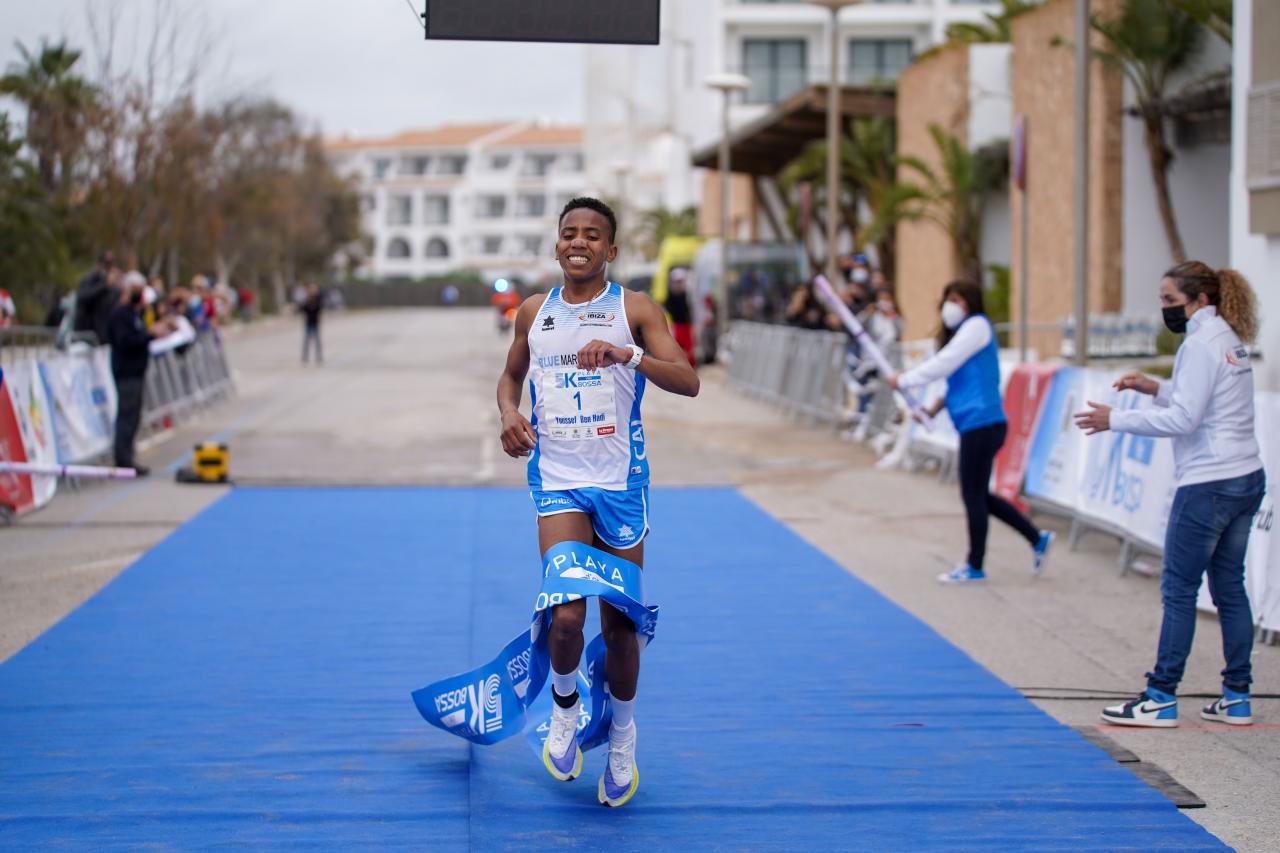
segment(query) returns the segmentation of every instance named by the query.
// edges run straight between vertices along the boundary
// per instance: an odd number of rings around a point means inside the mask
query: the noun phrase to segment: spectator
[[[144,279],[143,296],[143,318],[147,328],[152,329],[166,307],[164,300],[165,286],[163,279],[157,275],[148,280]],[[136,273],[131,273],[125,276],[127,280]]]
[[[76,289],[75,318],[73,328],[76,332],[93,332],[97,337],[97,343],[106,344],[108,320],[119,300],[118,288],[120,272],[112,252],[108,251],[100,255],[95,269],[82,278]]]
[[[16,307],[11,295],[6,289],[0,287],[0,328],[5,328],[16,324]]]
[[[882,351],[889,357],[897,350],[896,344],[901,340],[904,324],[891,291],[886,288],[878,291],[876,299],[863,313],[862,321],[868,333]]]
[[[694,353],[694,339],[691,307],[689,303],[687,291],[687,269],[676,268],[671,270],[667,297],[663,305],[671,320],[673,336],[677,343],[685,353],[691,365],[696,367],[696,359]]]
[[[237,289],[239,313],[242,322],[249,322],[252,316],[254,301],[254,292],[248,287],[242,285]]]
[[[146,280],[139,273],[129,273],[117,304],[109,315],[105,337],[111,348],[111,366],[117,392],[117,409],[114,444],[114,459],[117,467],[134,468],[140,476],[146,476],[150,470],[134,462],[134,444],[142,413],[145,376],[149,359],[149,345],[153,338],[169,334],[174,329],[169,319],[158,321],[154,329],[147,330],[142,315]]]
[[[826,312],[811,287],[808,283],[799,283],[792,293],[785,314],[786,324],[808,329],[821,329],[825,327]]]
[[[304,293],[304,298],[299,306],[299,310],[304,316],[304,340],[302,354],[302,363],[307,364],[311,346],[314,342],[317,364],[323,364],[322,346],[320,336],[320,321],[324,308],[324,297],[315,281],[307,283]]]
[[[60,294],[54,292],[49,303],[49,308],[44,320],[44,326],[48,328],[59,329],[74,303],[74,295],[69,293]]]
[[[864,292],[871,283],[871,272],[869,263],[865,254],[854,254],[848,276],[849,281],[860,286]]]
[[[969,548],[967,559],[953,570],[937,576],[940,583],[965,584],[985,581],[984,562],[990,514],[1020,533],[1032,550],[1032,572],[1039,573],[1054,534],[1041,530],[1013,504],[989,490],[994,459],[1007,437],[1007,423],[1000,392],[998,350],[994,328],[984,309],[982,286],[974,281],[960,280],[946,284],[939,308],[942,326],[937,338],[938,350],[933,356],[905,373],[885,378],[893,388],[924,388],[937,380],[946,379],[946,395],[923,409],[931,417],[946,408],[959,434],[958,467],[961,494],[968,522]]]

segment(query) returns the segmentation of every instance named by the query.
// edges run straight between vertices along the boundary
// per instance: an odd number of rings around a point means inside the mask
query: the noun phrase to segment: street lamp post
[[[832,282],[837,282],[838,268],[836,254],[839,213],[839,183],[840,127],[841,123],[839,61],[840,48],[839,25],[840,9],[857,4],[861,0],[805,0],[811,4],[823,7],[830,11],[830,38],[829,53],[830,71],[828,84],[827,115],[826,214],[827,218],[826,229],[827,254],[826,261],[826,278]]]
[[[1075,236],[1074,362],[1079,365],[1088,364],[1088,300],[1089,226],[1089,181],[1090,115],[1089,68],[1091,27],[1089,0],[1076,0],[1075,17],[1075,106],[1074,220]]]
[[[729,244],[731,240],[731,218],[730,214],[731,196],[730,171],[730,102],[732,94],[747,89],[751,81],[744,75],[726,72],[710,76],[706,81],[706,85],[722,93],[722,128],[719,149],[718,171],[721,194],[720,215],[721,269],[717,285],[717,340],[723,342],[729,319]]]

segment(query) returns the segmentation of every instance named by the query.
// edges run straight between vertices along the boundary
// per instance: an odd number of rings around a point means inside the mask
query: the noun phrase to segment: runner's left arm
[[[697,396],[700,386],[699,378],[683,351],[671,335],[664,312],[648,295],[631,292],[625,294],[627,315],[635,322],[638,338],[645,353],[637,369],[647,379],[666,391],[692,397]],[[604,341],[597,340],[590,343],[579,352],[578,368],[588,369],[628,363],[632,356],[630,348],[615,346]]]

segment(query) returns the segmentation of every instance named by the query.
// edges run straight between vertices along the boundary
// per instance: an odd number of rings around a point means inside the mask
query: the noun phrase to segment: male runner
[[[564,285],[526,299],[517,313],[515,335],[497,390],[503,450],[511,457],[529,456],[528,479],[538,518],[540,553],[568,540],[587,544],[642,566],[644,538],[648,531],[648,464],[639,407],[648,381],[679,395],[697,396],[700,379],[670,334],[663,312],[647,295],[631,292],[606,279],[606,266],[617,257],[615,213],[594,198],[574,198],[562,211],[555,254],[564,274]],[[638,786],[634,713],[639,667],[639,648],[633,623],[620,611],[601,605],[601,629],[606,645],[606,672],[613,709],[608,756],[597,794],[601,803],[617,807],[629,801]],[[568,782],[582,773],[582,754],[576,740],[579,698],[575,679],[584,644],[585,599],[553,607],[548,642],[552,667],[553,713],[543,752],[545,766],[556,779]],[[531,422],[519,413],[519,403],[527,375],[534,415]]]

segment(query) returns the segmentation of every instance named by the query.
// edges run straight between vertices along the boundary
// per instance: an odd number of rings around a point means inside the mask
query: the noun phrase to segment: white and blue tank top
[[[527,333],[530,356],[529,386],[537,444],[528,462],[528,483],[533,490],[563,490],[594,487],[616,492],[648,485],[649,475],[640,410],[646,379],[636,371],[620,364],[591,371],[577,370],[577,352],[596,338],[623,347],[634,344],[624,304],[625,291],[619,284],[610,282],[600,294],[585,304],[566,303],[559,286],[550,291]]]

